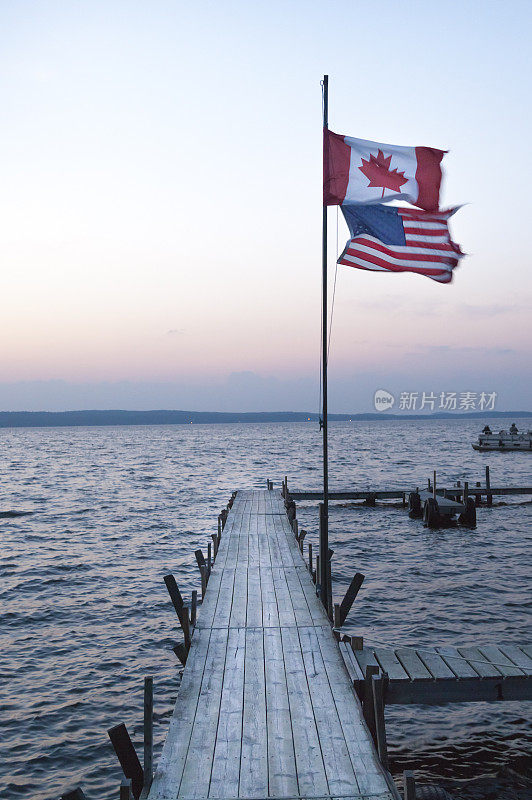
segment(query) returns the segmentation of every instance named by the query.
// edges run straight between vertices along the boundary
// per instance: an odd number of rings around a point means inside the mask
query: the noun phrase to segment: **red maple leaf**
[[[359,168],[369,181],[368,187],[382,187],[382,198],[386,188],[398,192],[403,184],[407,183],[408,179],[404,177],[404,172],[400,172],[396,169],[390,170],[392,154],[386,158],[380,148],[376,157],[371,153],[369,160],[362,159],[362,164]]]

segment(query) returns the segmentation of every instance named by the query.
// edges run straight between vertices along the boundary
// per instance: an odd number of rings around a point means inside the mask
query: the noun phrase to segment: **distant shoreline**
[[[84,411],[38,412],[19,411],[0,412],[0,428],[23,427],[71,427],[94,426],[148,425],[221,424],[248,423],[317,422],[320,416],[316,413],[294,412],[202,412],[171,410],[136,411],[118,410],[82,410]],[[374,412],[351,414],[329,414],[329,421],[380,421],[474,419],[515,418],[515,419],[532,417],[532,411],[492,411],[490,412],[468,412],[421,414],[394,414]]]

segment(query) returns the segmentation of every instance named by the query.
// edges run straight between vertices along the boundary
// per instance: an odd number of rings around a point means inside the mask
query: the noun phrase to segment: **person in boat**
[[[482,433],[487,435],[491,435],[492,433],[492,432],[489,425],[486,425],[483,430]]]
[[[512,423],[511,427],[510,428],[510,434],[516,434],[518,433],[518,429],[515,423]]]

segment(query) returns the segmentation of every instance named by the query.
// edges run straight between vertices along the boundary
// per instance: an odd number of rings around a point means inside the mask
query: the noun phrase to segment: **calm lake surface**
[[[81,784],[89,800],[117,798],[121,772],[105,731],[122,720],[141,749],[143,676],[154,675],[156,758],[164,740],[179,683],[179,666],[171,648],[179,638],[177,621],[161,577],[171,570],[185,595],[200,584],[193,554],[215,532],[217,515],[235,488],[264,488],[268,477],[278,486],[286,473],[291,488],[320,489],[320,436],[315,423],[0,430],[2,464],[0,476],[0,799],[54,800],[66,789]],[[370,643],[421,645],[530,642],[530,499],[517,497],[478,512],[477,530],[454,529],[430,532],[398,506],[332,505],[330,523],[335,597],[340,600],[355,570],[367,576],[347,623]],[[397,706],[386,710],[388,740],[393,774],[410,767],[423,779],[439,782],[461,799],[528,800],[532,797],[530,703],[479,703],[443,707]],[[492,485],[531,485],[532,457],[529,453],[475,453],[470,444],[487,421],[497,430],[511,421],[477,420],[332,423],[330,427],[331,489],[423,486],[434,468],[441,486],[458,480],[483,481],[485,464],[490,464]],[[298,518],[314,545],[317,541],[317,509],[312,503],[299,503]],[[519,428],[530,426],[530,420],[516,420]]]

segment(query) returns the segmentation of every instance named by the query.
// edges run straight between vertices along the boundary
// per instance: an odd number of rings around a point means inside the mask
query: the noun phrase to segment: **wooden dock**
[[[362,713],[361,706],[332,629],[297,544],[279,491],[238,491],[226,521],[190,645],[184,673],[163,751],[148,792],[146,786],[142,796],[154,800],[181,798],[364,798],[392,800],[400,797],[377,752]]]
[[[418,704],[435,705],[460,702],[514,700],[532,700],[532,645],[479,645],[475,647],[459,647],[441,646],[433,648],[381,647],[365,647],[354,651],[349,643],[341,642],[340,648],[350,675],[359,694],[363,696],[367,667],[375,667],[374,674],[385,675],[384,704]]]

